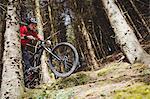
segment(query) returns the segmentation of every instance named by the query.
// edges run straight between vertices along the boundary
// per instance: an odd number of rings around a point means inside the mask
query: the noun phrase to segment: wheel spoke
[[[64,77],[71,74],[75,69],[78,59],[78,55],[76,50],[71,44],[67,43],[61,43],[57,45],[56,46],[52,51],[55,55],[59,57],[61,60],[54,59],[56,58],[53,56],[51,57],[50,62],[50,66],[53,72],[58,76],[60,76],[60,75]]]

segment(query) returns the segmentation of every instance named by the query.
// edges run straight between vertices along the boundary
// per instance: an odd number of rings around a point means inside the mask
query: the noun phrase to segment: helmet
[[[37,24],[37,20],[34,18],[30,18],[29,20],[29,24],[32,23]]]

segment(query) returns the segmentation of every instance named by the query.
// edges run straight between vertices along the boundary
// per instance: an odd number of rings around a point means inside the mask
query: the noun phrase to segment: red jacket
[[[20,36],[22,37],[31,35],[36,38],[39,39],[40,39],[37,34],[37,33],[33,31],[29,31],[27,28],[27,26],[21,26],[20,29]],[[25,47],[27,43],[31,42],[31,40],[29,39],[21,39],[21,44],[24,48]]]

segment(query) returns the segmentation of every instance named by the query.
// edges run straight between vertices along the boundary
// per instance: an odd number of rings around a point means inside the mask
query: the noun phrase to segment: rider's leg
[[[24,63],[26,67],[24,68],[29,69],[31,66],[31,64],[29,60],[30,59],[30,55],[27,49],[23,49],[22,54]]]

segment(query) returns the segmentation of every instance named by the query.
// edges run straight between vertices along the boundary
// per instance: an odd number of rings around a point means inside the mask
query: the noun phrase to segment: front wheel
[[[55,55],[51,55],[49,59],[50,69],[51,67],[52,73],[53,71],[55,75],[59,77],[66,77],[72,74],[75,70],[77,66],[79,59],[79,57],[77,51],[75,47],[69,43],[65,42],[62,42],[58,44],[52,49],[52,53]]]

